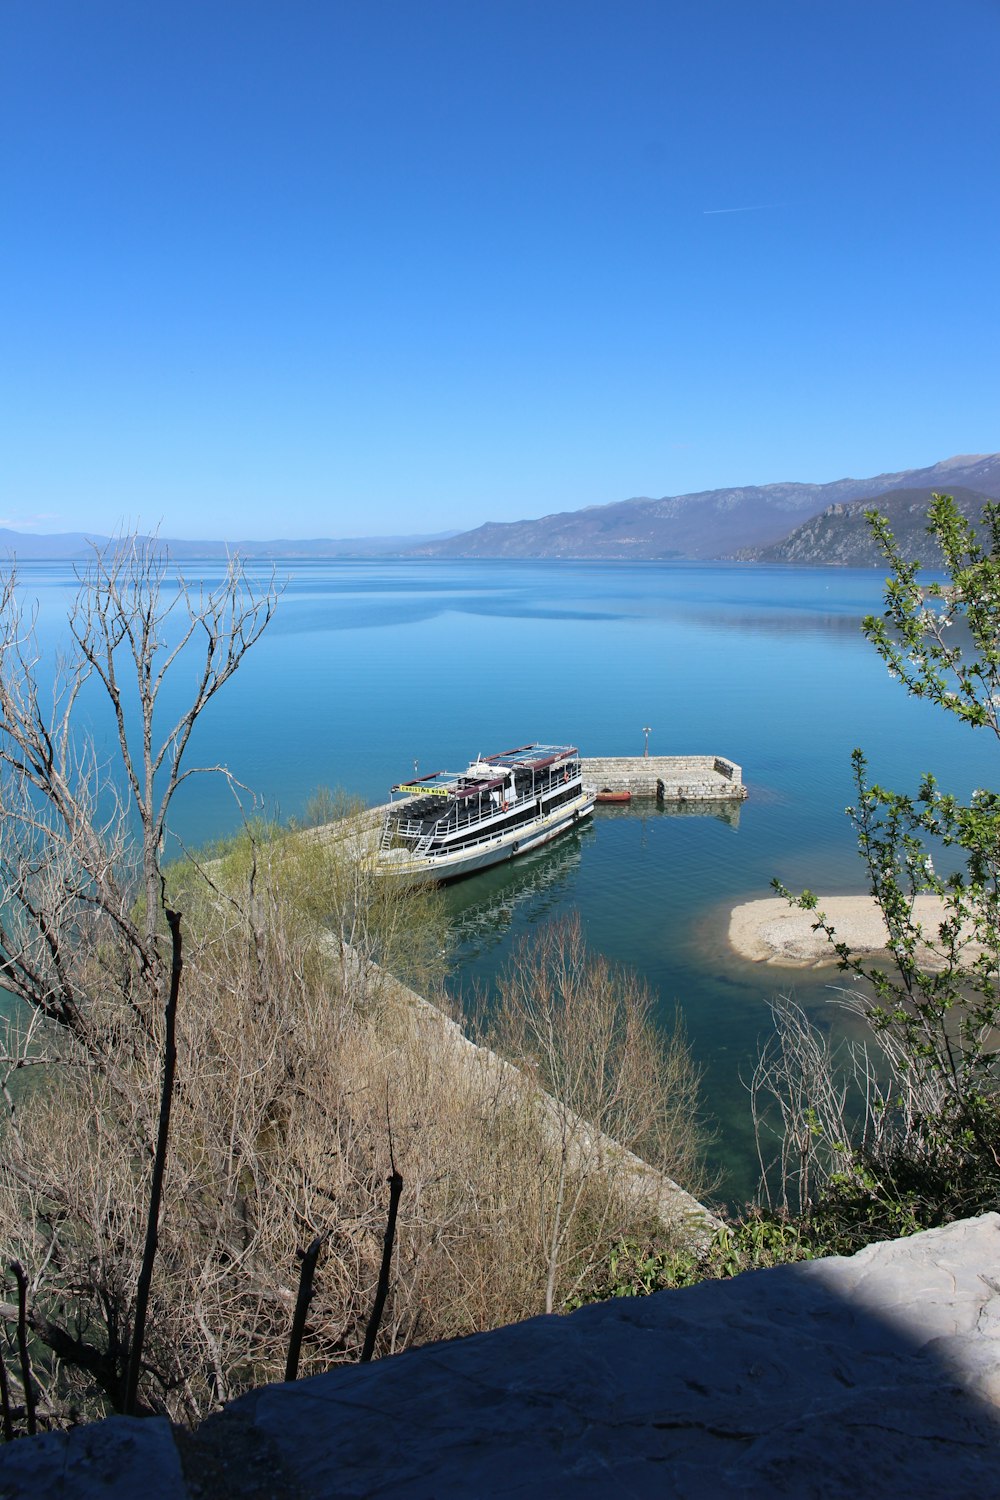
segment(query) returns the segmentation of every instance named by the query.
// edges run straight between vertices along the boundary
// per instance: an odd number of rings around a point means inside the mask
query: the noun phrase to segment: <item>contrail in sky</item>
[[[780,204],[765,204],[763,205],[753,205],[741,207],[711,209],[702,211],[704,215],[713,215],[752,212],[784,206]]]

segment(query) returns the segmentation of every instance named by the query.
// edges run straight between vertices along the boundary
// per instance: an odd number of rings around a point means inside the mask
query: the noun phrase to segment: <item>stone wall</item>
[[[634,796],[656,796],[656,781],[663,781],[665,799],[672,802],[742,800],[747,796],[740,766],[727,758],[719,756],[652,756],[648,757],[582,757],[585,783],[615,791],[629,790]]]
[[[693,1249],[702,1249],[722,1226],[722,1221],[674,1180],[580,1118],[540,1088],[536,1093],[545,1120],[550,1124],[553,1149],[564,1146],[571,1166],[579,1166],[584,1142],[592,1160],[603,1156],[614,1170],[621,1187],[634,1201],[645,1204],[649,1215],[658,1218],[662,1226],[673,1231],[678,1241]],[[384,987],[411,1017],[417,1037],[434,1066],[457,1072],[467,1070],[486,1075],[495,1091],[510,1085],[517,1094],[525,1079],[517,1067],[489,1049],[473,1042],[461,1027],[437,1007],[382,970]]]

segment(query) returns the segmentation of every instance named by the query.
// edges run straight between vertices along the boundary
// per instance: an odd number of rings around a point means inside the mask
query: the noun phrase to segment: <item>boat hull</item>
[[[380,851],[379,868],[382,875],[409,882],[426,881],[441,883],[469,875],[529,852],[574,826],[593,812],[595,793],[592,788],[582,788],[579,795],[546,815],[459,849],[416,856],[405,847]]]

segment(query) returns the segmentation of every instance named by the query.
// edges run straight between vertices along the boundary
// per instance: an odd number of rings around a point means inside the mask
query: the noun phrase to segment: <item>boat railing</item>
[[[504,836],[516,835],[519,829],[509,827],[499,828],[494,827],[484,831],[481,837],[470,840],[462,845],[462,852],[473,851],[483,846],[495,843],[499,837]],[[430,839],[424,847],[418,846],[417,852],[428,853],[431,860],[438,858],[445,858],[451,851],[447,849],[429,850]],[[522,800],[534,807],[537,797],[529,797]],[[582,792],[582,785],[578,790]],[[558,811],[563,811],[561,806]]]
[[[508,817],[514,813],[535,807],[539,798],[564,789],[561,782],[552,782],[551,776],[548,781],[526,788],[503,806],[484,807],[477,801],[468,798],[468,811],[451,809],[429,826],[426,818],[387,817],[382,834],[382,848],[390,848],[394,842],[400,841],[411,846],[417,852],[425,852],[436,837],[489,823],[493,825],[484,833],[483,837],[472,842],[470,848],[495,838],[498,832],[494,820]],[[568,779],[568,787],[582,779],[578,765]]]

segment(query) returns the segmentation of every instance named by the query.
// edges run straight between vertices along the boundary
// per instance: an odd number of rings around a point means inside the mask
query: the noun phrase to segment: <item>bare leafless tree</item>
[[[833,1040],[792,997],[781,996],[770,1004],[772,1027],[763,1042],[749,1087],[760,1173],[760,1194],[769,1207],[785,1213],[806,1214],[819,1199],[831,1178],[855,1167],[863,1158],[870,1172],[891,1145],[898,1148],[909,1143],[917,1123],[942,1107],[945,1089],[940,1077],[911,1068],[901,1037],[890,1031],[874,1032],[869,1023],[872,1000],[855,990],[836,990],[831,993],[838,1010],[854,1018],[862,1037]]]
[[[192,587],[172,568],[163,546],[131,536],[94,552],[69,615],[69,651],[52,661],[44,659],[12,568],[0,587],[0,970],[5,988],[48,1027],[45,1046],[62,1067],[91,1070],[90,1090],[102,1090],[120,1125],[127,1121],[134,1161],[156,1158],[138,1300],[132,1283],[105,1289],[104,1348],[94,1348],[75,1331],[35,1312],[33,1333],[65,1360],[77,1359],[95,1374],[115,1404],[133,1406],[149,1278],[155,1246],[172,1078],[159,1090],[136,1091],[136,1064],[162,1057],[167,997],[176,1003],[180,956],[180,916],[168,911],[161,867],[174,797],[185,781],[206,768],[187,764],[191,735],[200,716],[268,624],[277,601],[273,581],[258,589],[234,559],[217,588]],[[44,1190],[19,1127],[12,1091],[7,1086],[9,1171],[35,1203],[44,1266],[50,1267],[61,1254],[61,1225],[71,1213]],[[103,764],[81,724],[101,704],[110,711],[112,754]],[[29,1045],[7,1045],[8,1067],[35,1061]],[[182,676],[191,685],[181,707],[168,714],[167,699]]]
[[[162,546],[133,537],[94,552],[68,619],[73,649],[57,661],[51,701],[46,691],[47,672],[12,569],[0,588],[0,877],[5,898],[0,917],[0,948],[5,986],[28,1005],[75,1032],[86,1044],[100,1046],[87,1018],[87,987],[79,985],[81,938],[88,952],[106,938],[127,961],[131,1000],[147,1021],[162,1005],[169,978],[169,961],[162,940],[161,866],[172,802],[180,786],[192,776],[226,768],[186,765],[186,754],[196,722],[268,624],[277,601],[273,583],[258,590],[235,558],[216,589],[192,588],[172,569]],[[79,719],[84,695],[96,681],[102,688],[113,719],[114,763],[100,765],[92,740],[81,739]],[[193,684],[185,705],[165,724],[164,684],[181,673]]]

